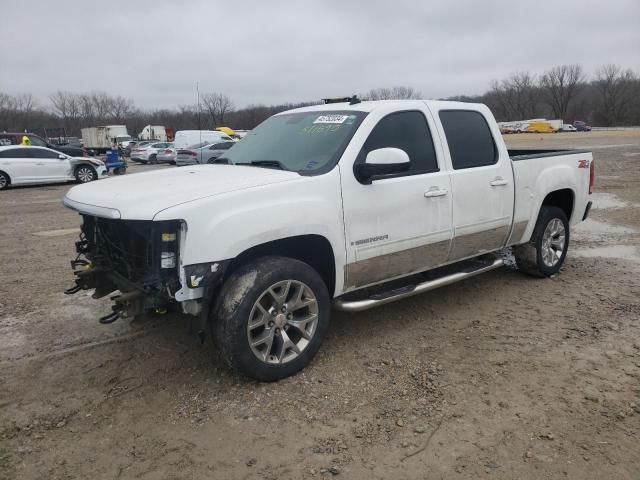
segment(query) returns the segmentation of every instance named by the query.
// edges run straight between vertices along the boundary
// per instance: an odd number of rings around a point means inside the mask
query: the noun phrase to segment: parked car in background
[[[183,130],[175,133],[174,145],[178,149],[184,149],[197,144],[203,145],[206,143],[211,144],[224,141],[234,141],[231,137],[224,133],[219,131],[203,130]]]
[[[147,145],[151,143],[154,143],[154,141],[149,141],[131,140],[122,150],[122,152],[124,156],[130,157],[131,153],[132,150],[137,147],[143,147],[141,146]]]
[[[157,155],[160,151],[173,146],[173,143],[163,142],[152,142],[147,144],[137,146],[132,149],[130,156],[131,160],[145,164],[150,163],[157,163]]]
[[[583,121],[576,120],[573,124],[577,131],[591,131],[592,127]]]
[[[177,152],[176,147],[172,146],[158,152],[156,157],[157,163],[168,163],[175,164]]]
[[[211,144],[197,144],[188,149],[178,149],[175,161],[177,166],[182,166],[200,164],[214,163],[214,161],[237,143],[233,141],[228,141]]]
[[[107,171],[103,162],[95,158],[77,157],[71,157],[53,149],[43,147],[10,145],[12,146],[0,146],[0,190],[4,189],[11,185],[19,185],[62,182],[75,180],[80,183],[85,183],[107,177]]]
[[[569,124],[563,124],[560,130],[560,131],[565,132],[575,132],[578,130],[573,125]]]
[[[27,136],[29,139],[32,146],[44,147],[49,148],[66,155],[77,157],[85,157],[89,155],[83,148],[70,145],[54,145],[35,134],[31,133],[16,133],[2,132],[0,135],[0,146],[17,145],[21,145],[23,136]]]

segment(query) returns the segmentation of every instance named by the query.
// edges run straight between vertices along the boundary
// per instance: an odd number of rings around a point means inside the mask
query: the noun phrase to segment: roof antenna
[[[361,101],[357,96],[358,95],[353,95],[350,99],[349,104],[352,105],[358,104],[362,102]]]

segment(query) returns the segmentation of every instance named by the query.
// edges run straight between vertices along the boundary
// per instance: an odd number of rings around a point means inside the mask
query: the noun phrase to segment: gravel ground
[[[101,326],[96,321],[109,307],[82,293],[68,298],[61,291],[73,283],[69,265],[79,218],[61,206],[61,198],[71,185],[17,188],[0,193],[0,262],[3,281],[0,287],[0,479],[46,479],[187,478],[253,479],[348,478],[361,479],[416,478],[514,478],[637,479],[640,471],[640,130],[549,135],[512,135],[505,138],[511,147],[592,147],[597,163],[596,206],[589,221],[575,229],[565,267],[559,276],[541,281],[507,268],[358,315],[335,312],[331,331],[315,361],[299,375],[274,384],[257,384],[227,369],[212,346],[198,344],[188,317],[171,315]],[[157,167],[133,166],[132,173]]]

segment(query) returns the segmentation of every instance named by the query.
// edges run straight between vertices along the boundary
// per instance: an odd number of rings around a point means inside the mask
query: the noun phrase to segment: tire
[[[214,340],[227,364],[248,376],[260,381],[275,381],[292,375],[306,366],[317,352],[328,329],[330,320],[330,298],[325,284],[319,274],[307,264],[290,258],[271,256],[259,258],[233,272],[223,285],[209,320]]]
[[[563,264],[567,254],[570,238],[569,222],[564,211],[558,207],[542,206],[531,239],[527,244],[515,246],[513,251],[518,268],[527,274],[538,277],[548,277],[559,272]]]
[[[156,164],[157,162],[157,155],[153,154],[149,156],[149,163],[152,164]]]
[[[75,170],[75,177],[78,183],[86,183],[97,180],[98,176],[96,170],[92,167],[88,165],[79,165]]]
[[[6,173],[0,171],[0,190],[3,190],[8,188],[10,184],[11,183],[10,178]]]

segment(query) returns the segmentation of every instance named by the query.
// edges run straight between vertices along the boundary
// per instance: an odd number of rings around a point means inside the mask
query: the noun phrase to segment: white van
[[[219,131],[203,130],[184,130],[182,131],[176,131],[174,139],[174,147],[177,149],[183,149],[197,144],[206,143],[214,143],[226,141],[233,141],[233,139],[224,133]]]

